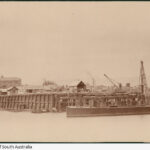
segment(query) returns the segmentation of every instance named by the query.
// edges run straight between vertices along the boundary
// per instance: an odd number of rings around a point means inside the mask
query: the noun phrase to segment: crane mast
[[[140,75],[140,89],[141,93],[145,95],[147,90],[147,84],[145,72],[144,67],[143,61],[141,61]]]

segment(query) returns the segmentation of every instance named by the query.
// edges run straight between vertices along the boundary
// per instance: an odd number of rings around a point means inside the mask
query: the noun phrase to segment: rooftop
[[[7,77],[1,76],[0,79],[0,81],[9,80],[22,80],[20,78],[16,77]]]
[[[76,86],[81,82],[86,83],[84,81],[80,80],[75,80],[71,82],[67,85],[70,86]]]

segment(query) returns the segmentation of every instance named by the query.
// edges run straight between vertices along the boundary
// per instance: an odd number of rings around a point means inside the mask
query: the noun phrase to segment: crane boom
[[[104,75],[116,88],[120,88],[111,80],[113,79],[110,79],[105,73]]]

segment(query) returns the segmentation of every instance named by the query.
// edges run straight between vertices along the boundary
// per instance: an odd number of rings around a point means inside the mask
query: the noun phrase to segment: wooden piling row
[[[12,95],[0,96],[0,110],[17,111],[31,111],[40,112],[44,111],[48,112],[52,112],[54,107],[57,111],[58,107],[57,105],[58,103],[58,98],[56,94],[27,94],[25,95]]]

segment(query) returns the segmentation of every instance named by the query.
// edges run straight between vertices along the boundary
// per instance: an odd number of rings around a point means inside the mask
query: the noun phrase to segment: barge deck
[[[112,116],[129,115],[137,115],[150,114],[150,105],[146,106],[137,106],[131,107],[133,106],[127,107],[106,107],[100,108],[92,107],[94,108],[86,107],[78,107],[68,106],[66,110],[67,116],[68,117],[80,117],[97,116]]]

